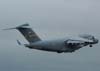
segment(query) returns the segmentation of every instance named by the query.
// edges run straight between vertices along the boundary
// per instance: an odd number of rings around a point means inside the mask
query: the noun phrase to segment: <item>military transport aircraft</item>
[[[89,47],[92,47],[92,45],[96,44],[100,41],[98,39],[91,35],[81,35],[77,38],[79,39],[70,38],[66,38],[54,40],[41,40],[37,35],[29,26],[29,24],[24,24],[19,26],[18,26],[14,28],[5,29],[5,30],[16,29],[21,32],[21,33],[26,39],[29,43],[30,44],[23,44],[24,46],[29,48],[32,49],[36,49],[41,50],[54,52],[61,53],[65,52],[65,53],[69,52],[70,53],[75,51],[76,50],[77,50],[81,48],[89,45]],[[18,39],[17,41],[19,45],[22,45],[19,41]]]

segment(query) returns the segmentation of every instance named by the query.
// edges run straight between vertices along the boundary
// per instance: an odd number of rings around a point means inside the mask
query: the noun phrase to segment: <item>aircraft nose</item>
[[[94,40],[94,44],[100,43],[99,42],[99,40],[95,38]]]
[[[99,41],[97,38],[95,42],[97,43],[95,44],[99,43]]]

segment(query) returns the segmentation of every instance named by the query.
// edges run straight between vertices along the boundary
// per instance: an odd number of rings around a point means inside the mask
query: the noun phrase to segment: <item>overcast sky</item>
[[[10,31],[2,31],[1,29],[17,26],[25,23],[28,22],[31,26],[37,33],[42,39],[48,39],[54,38],[65,37],[68,35],[88,34],[91,34],[95,36],[99,39],[100,39],[100,35],[99,37],[100,31],[99,32],[100,28],[100,1],[98,0],[0,0],[0,47],[0,70],[3,71],[64,71],[68,70],[71,71],[100,71],[100,44],[96,45],[92,48],[85,47],[75,52],[70,54],[70,53],[61,54],[46,52],[35,50],[31,50],[26,48],[22,46],[18,46],[16,42],[16,39],[18,39],[23,43],[27,43],[27,42],[24,38],[19,32],[14,30]]]

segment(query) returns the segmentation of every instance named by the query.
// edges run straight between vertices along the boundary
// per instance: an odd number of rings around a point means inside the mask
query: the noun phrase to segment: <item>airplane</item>
[[[3,29],[6,30],[17,29],[25,38],[29,43],[30,44],[23,44],[24,46],[30,49],[34,49],[46,51],[52,52],[63,53],[70,53],[74,52],[79,49],[81,48],[89,45],[89,47],[92,47],[93,45],[98,43],[100,41],[98,39],[91,35],[86,34],[84,35],[79,35],[79,37],[77,39],[73,38],[67,38],[59,39],[47,40],[43,40],[31,29],[33,28],[30,28],[29,24],[25,24],[18,26],[14,28]],[[22,45],[18,39],[17,41],[19,45]]]

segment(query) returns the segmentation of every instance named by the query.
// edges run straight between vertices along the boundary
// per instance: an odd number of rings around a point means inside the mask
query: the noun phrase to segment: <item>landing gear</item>
[[[62,53],[62,51],[57,51],[57,53]]]
[[[94,46],[90,45],[88,46],[92,47]]]

